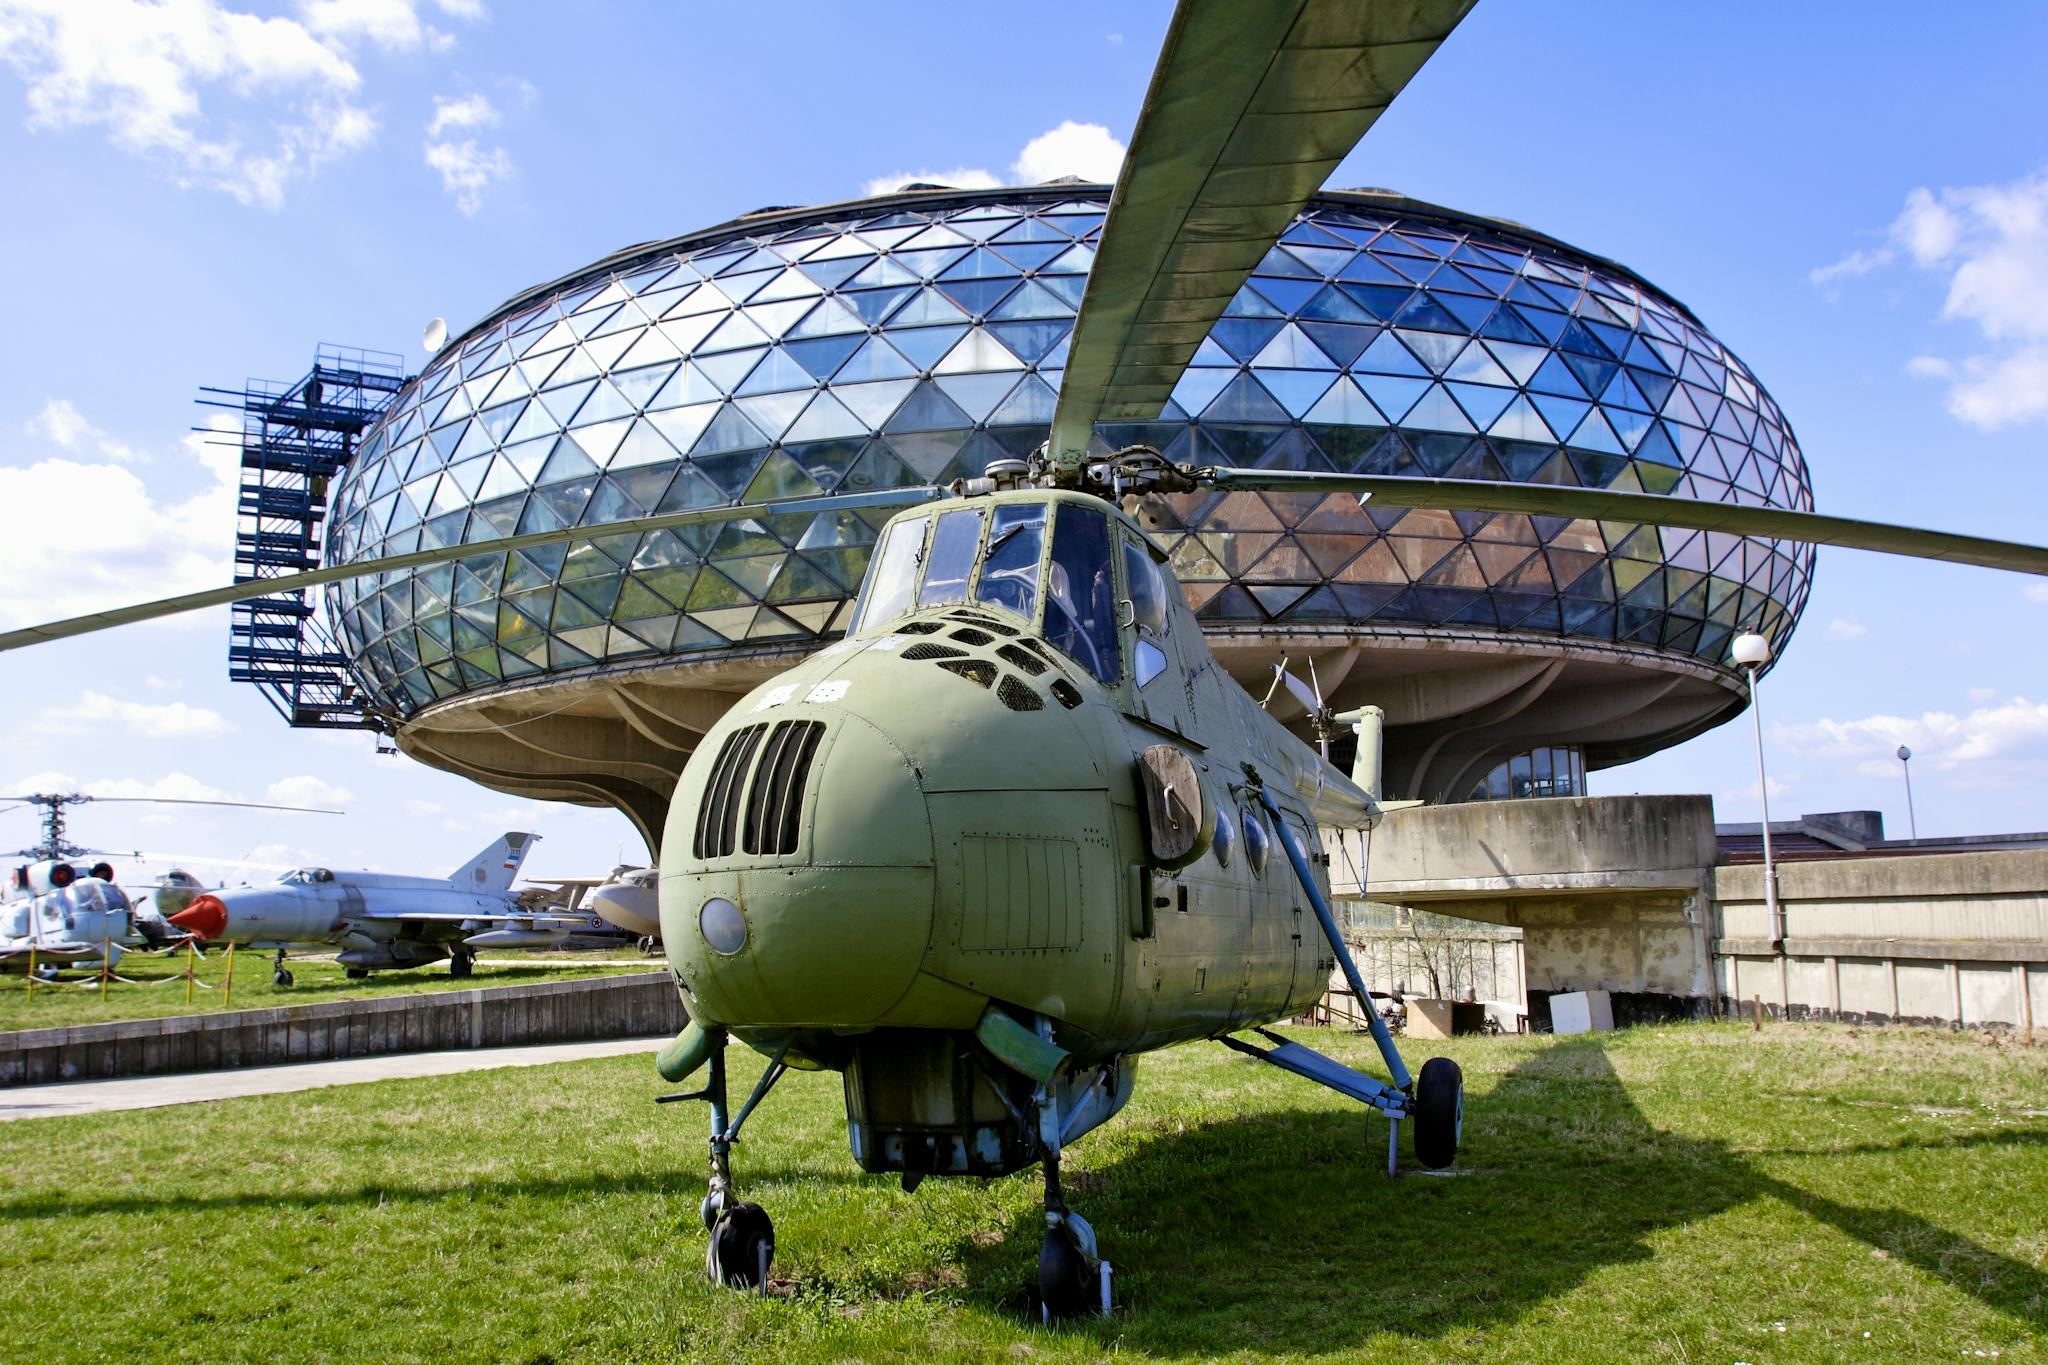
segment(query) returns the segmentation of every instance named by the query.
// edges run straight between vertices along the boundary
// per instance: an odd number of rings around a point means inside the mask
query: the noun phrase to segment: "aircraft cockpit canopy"
[[[1107,513],[1082,503],[1034,501],[951,506],[931,515],[900,519],[891,525],[877,551],[854,626],[855,632],[881,627],[912,611],[969,601],[1008,612],[1041,629],[1046,640],[1107,685],[1121,678],[1118,598],[1113,569],[1111,524]],[[1163,635],[1169,618],[1165,583],[1147,550],[1128,540],[1124,544],[1126,588],[1140,634]],[[1164,668],[1164,654],[1148,641],[1141,641],[1138,672],[1141,686]]]
[[[332,883],[335,877],[331,870],[323,868],[306,867],[291,870],[280,877],[280,883],[292,885],[306,885]]]

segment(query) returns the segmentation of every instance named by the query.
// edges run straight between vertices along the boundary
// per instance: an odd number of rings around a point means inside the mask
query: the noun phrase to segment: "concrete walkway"
[[[656,1051],[667,1041],[663,1037],[394,1054],[329,1061],[182,1074],[78,1081],[0,1089],[0,1121],[165,1106],[254,1095],[282,1093],[387,1079],[420,1078],[494,1068],[535,1066],[558,1062]]]

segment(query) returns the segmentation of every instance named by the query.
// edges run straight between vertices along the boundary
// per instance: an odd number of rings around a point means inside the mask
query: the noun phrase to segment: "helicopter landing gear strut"
[[[281,948],[276,950],[273,968],[273,985],[279,988],[290,988],[294,983],[294,976],[286,965],[286,950]]]
[[[1075,1115],[1062,1114],[1057,1091],[1050,1081],[1041,1083],[1032,1095],[1044,1176],[1044,1203],[1047,1232],[1039,1258],[1038,1289],[1041,1319],[1046,1322],[1076,1317],[1092,1311],[1107,1317],[1111,1309],[1111,1265],[1101,1258],[1093,1229],[1086,1220],[1066,1206],[1060,1180],[1062,1142]],[[1040,1015],[1037,1022],[1039,1037],[1051,1043],[1051,1021]],[[1074,1109],[1088,1104],[1087,1094],[1075,1098]]]
[[[700,1204],[700,1216],[710,1237],[705,1262],[707,1276],[716,1284],[765,1294],[775,1247],[773,1221],[758,1203],[737,1200],[728,1157],[744,1122],[787,1070],[784,1060],[786,1048],[775,1055],[739,1112],[729,1120],[725,1055],[726,1033],[711,1029],[707,1081],[703,1090],[659,1096],[658,1103],[705,1099],[710,1105],[709,1170],[708,1192]]]

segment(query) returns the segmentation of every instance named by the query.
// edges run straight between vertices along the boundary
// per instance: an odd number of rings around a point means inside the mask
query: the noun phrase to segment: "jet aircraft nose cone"
[[[197,896],[187,907],[167,917],[168,922],[207,940],[215,939],[225,931],[228,918],[226,906],[219,897],[209,893]]]

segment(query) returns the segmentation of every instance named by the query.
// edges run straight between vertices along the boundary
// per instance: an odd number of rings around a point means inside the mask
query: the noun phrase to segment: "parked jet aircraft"
[[[547,946],[561,941],[570,931],[593,923],[592,917],[537,915],[522,910],[509,888],[538,835],[508,831],[447,879],[311,867],[292,868],[272,884],[227,888],[200,894],[168,921],[205,941],[276,950],[275,982],[284,987],[293,982],[285,957],[289,949],[340,944],[338,958],[351,978],[365,978],[371,971],[418,968],[448,958],[450,976],[468,977],[478,949]]]

